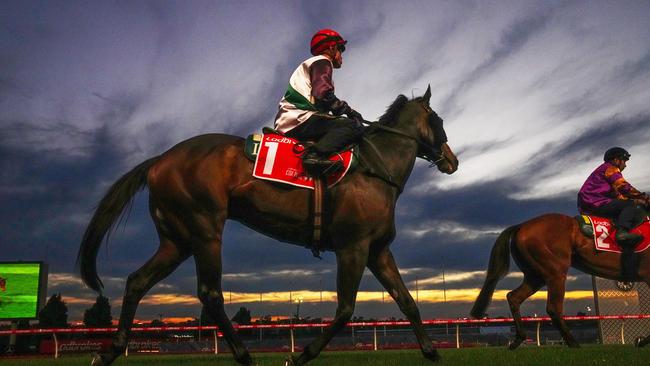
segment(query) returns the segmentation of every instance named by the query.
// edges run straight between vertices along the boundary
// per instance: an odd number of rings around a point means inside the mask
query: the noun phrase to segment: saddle
[[[338,183],[350,171],[356,167],[358,159],[356,149],[350,149],[333,155],[329,160],[341,162],[343,168],[336,171],[331,174],[311,175],[304,169],[301,157],[305,150],[306,143],[290,138],[275,130],[265,127],[262,134],[253,134],[248,136],[245,141],[244,150],[245,155],[249,160],[254,161],[253,176],[259,179],[305,188],[313,190],[312,199],[313,234],[310,248],[314,256],[320,259],[322,232],[327,217],[326,212],[326,193],[328,188]]]
[[[244,150],[245,156],[255,163],[253,174],[256,178],[272,181],[309,189],[315,189],[316,176],[309,175],[303,167],[301,157],[305,148],[310,142],[303,142],[290,138],[275,130],[265,127],[261,134],[253,134],[248,136],[245,141]],[[329,160],[341,162],[344,168],[332,174],[326,174],[326,181],[328,189],[341,181],[346,174],[356,168],[358,159],[357,149],[349,149],[333,155]]]
[[[589,238],[593,238],[594,242],[594,246],[596,250],[609,252],[622,253],[624,248],[616,241],[616,228],[610,219],[591,215],[579,215],[575,217],[579,225],[582,234]],[[634,249],[636,253],[642,252],[650,247],[650,220],[647,216],[642,222],[629,232],[642,235],[643,240],[636,245]]]

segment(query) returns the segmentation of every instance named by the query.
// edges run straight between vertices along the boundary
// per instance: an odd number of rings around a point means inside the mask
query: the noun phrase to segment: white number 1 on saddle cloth
[[[302,166],[301,156],[293,149],[298,141],[287,137],[274,134],[264,134],[260,143],[258,152],[253,171],[253,176],[260,179],[284,183],[305,188],[314,189],[314,183],[312,179],[307,176]],[[327,177],[328,187],[332,186],[342,179],[349,169],[352,163],[352,150],[349,150],[335,155],[329,160],[342,160],[344,169]]]

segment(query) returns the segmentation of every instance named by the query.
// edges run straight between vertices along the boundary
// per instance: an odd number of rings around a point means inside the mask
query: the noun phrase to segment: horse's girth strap
[[[312,252],[315,257],[320,258],[320,244],[322,235],[323,215],[323,208],[324,190],[326,186],[325,179],[324,177],[317,177],[315,180],[314,194],[313,211],[313,225]]]

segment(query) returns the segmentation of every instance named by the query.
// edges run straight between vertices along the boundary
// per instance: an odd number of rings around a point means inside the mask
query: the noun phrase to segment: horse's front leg
[[[410,321],[424,357],[434,362],[438,361],[440,357],[437,351],[432,345],[430,338],[426,333],[423,326],[418,308],[402,279],[392,254],[387,244],[375,252],[371,252],[368,261],[368,267],[397,303],[400,309]]]
[[[360,281],[364,271],[368,258],[368,242],[351,245],[336,251],[337,263],[337,290],[338,304],[335,317],[331,325],[304,349],[303,353],[297,358],[291,358],[288,362],[289,365],[303,365],[318,356],[335,334],[339,332],[349,321],[353,314],[355,303]]]

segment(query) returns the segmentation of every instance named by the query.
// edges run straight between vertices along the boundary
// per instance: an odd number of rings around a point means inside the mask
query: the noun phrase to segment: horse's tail
[[[97,273],[96,262],[98,251],[105,236],[108,240],[109,232],[123,214],[124,209],[131,203],[135,194],[147,185],[147,174],[150,168],[160,157],[154,157],[141,163],[117,180],[110,188],[99,204],[83,236],[77,258],[77,263],[80,268],[81,278],[86,285],[97,292],[101,292],[103,284]]]
[[[505,276],[508,272],[510,263],[510,250],[509,246],[519,228],[519,224],[508,228],[503,231],[496,240],[491,252],[486,278],[482,288],[469,315],[475,318],[482,318],[491,301],[494,291],[499,280]]]

